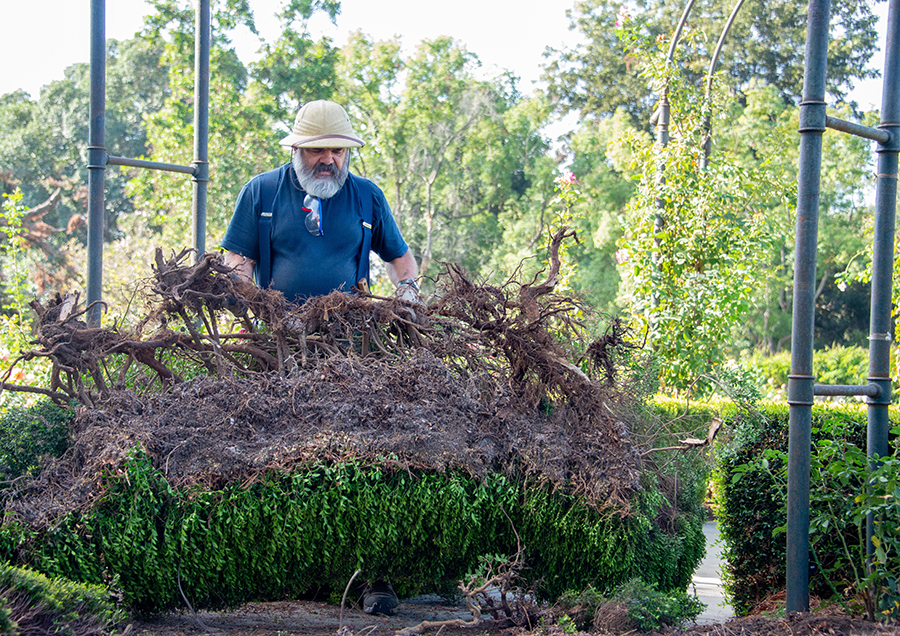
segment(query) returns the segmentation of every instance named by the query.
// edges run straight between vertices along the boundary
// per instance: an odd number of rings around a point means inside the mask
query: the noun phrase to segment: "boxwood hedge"
[[[786,539],[783,530],[786,523],[785,463],[788,448],[789,408],[787,404],[763,403],[752,409],[732,412],[726,423],[727,434],[720,437],[715,449],[716,457],[713,479],[719,527],[724,543],[724,556],[727,562],[723,578],[730,603],[738,614],[746,613],[767,596],[785,588]],[[814,553],[810,560],[810,584],[812,593],[824,598],[832,597],[835,591],[853,593],[849,557],[861,554],[859,529],[848,509],[836,514],[833,508],[834,501],[842,501],[851,507],[864,479],[852,475],[849,466],[836,482],[832,477],[837,467],[829,464],[838,448],[843,456],[852,450],[859,457],[866,449],[866,406],[861,404],[822,403],[812,406],[812,433],[811,518],[830,522],[813,529]],[[895,438],[900,415],[892,406],[890,416]],[[895,533],[894,525],[882,529]]]
[[[357,567],[367,576],[389,575],[401,597],[457,580],[476,565],[480,554],[515,554],[518,534],[525,551],[526,579],[545,597],[557,597],[565,591],[589,586],[607,591],[636,576],[664,591],[685,589],[704,552],[702,503],[694,493],[682,493],[684,507],[672,509],[655,480],[649,478],[627,508],[600,510],[565,492],[496,474],[481,481],[461,472],[391,469],[390,464],[318,463],[213,490],[172,488],[146,455],[136,451],[118,477],[107,477],[106,494],[97,507],[67,517],[53,527],[39,532],[9,521],[0,529],[0,557],[24,563],[48,575],[91,583],[116,583],[129,607],[141,612],[156,612],[185,605],[181,593],[195,607],[231,606],[248,601],[293,598],[342,590]]]

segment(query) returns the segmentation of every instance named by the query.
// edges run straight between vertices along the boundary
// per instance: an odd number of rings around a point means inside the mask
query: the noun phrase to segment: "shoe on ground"
[[[393,616],[397,614],[399,604],[399,600],[394,591],[389,581],[381,580],[377,580],[367,587],[363,595],[363,609],[366,614],[381,614],[389,616]]]

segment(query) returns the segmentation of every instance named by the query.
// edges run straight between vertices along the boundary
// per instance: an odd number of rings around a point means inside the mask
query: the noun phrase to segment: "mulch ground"
[[[420,625],[422,621],[448,620],[454,618],[472,620],[461,608],[444,605],[438,600],[414,605],[403,603],[398,617],[369,616],[356,609],[345,608],[342,617],[340,607],[309,601],[249,604],[237,610],[220,613],[174,614],[133,623],[132,633],[138,636],[193,636],[220,634],[236,636],[360,636],[365,633],[374,636],[410,633],[400,631]],[[730,619],[722,623],[671,628],[650,632],[639,632],[625,621],[616,629],[597,628],[588,632],[600,636],[748,636],[859,636],[900,634],[900,627],[873,623],[839,613],[823,611],[814,613],[800,613],[787,616],[757,615]],[[433,628],[421,633],[447,636],[535,636],[544,635],[563,636],[566,632],[557,625],[512,628],[486,621],[472,628],[449,627]]]

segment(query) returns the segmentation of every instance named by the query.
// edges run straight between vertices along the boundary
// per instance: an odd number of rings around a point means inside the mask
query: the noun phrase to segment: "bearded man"
[[[292,132],[280,144],[291,149],[292,160],[279,168],[256,176],[247,183],[239,194],[233,216],[221,245],[225,250],[225,264],[234,268],[236,277],[280,290],[289,301],[300,303],[313,296],[325,295],[335,290],[349,291],[364,279],[368,284],[370,247],[385,262],[389,278],[397,288],[397,297],[419,303],[416,262],[401,234],[382,191],[373,182],[349,173],[351,148],[362,147],[364,143],[355,133],[345,109],[334,102],[320,100],[306,103],[297,114]]]

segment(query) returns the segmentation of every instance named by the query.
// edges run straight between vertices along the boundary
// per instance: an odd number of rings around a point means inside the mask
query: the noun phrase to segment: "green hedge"
[[[735,413],[726,423],[727,435],[721,437],[716,447],[716,464],[713,474],[716,494],[717,514],[727,563],[724,581],[729,600],[738,614],[745,613],[765,597],[784,588],[785,582],[786,464],[788,446],[789,408],[786,404],[763,403],[752,412]],[[863,457],[866,446],[866,405],[817,403],[812,410],[812,427],[811,540],[816,552],[811,559],[810,583],[812,592],[824,598],[833,596],[832,585],[846,589],[852,576],[843,540],[853,554],[859,554],[860,538],[852,507],[862,487],[861,472],[855,478],[846,463],[836,464],[835,448],[841,457]],[[900,414],[892,408],[889,416],[894,427],[900,422]],[[846,509],[834,510],[835,501],[846,504]],[[895,525],[883,529],[889,533],[896,533]]]
[[[868,348],[833,346],[823,349],[813,351],[813,372],[818,382],[824,384],[858,385],[867,383],[869,355]],[[759,351],[745,361],[744,365],[756,375],[763,394],[769,399],[785,400],[788,378],[790,371],[790,351],[783,351],[770,356]],[[893,388],[897,396],[900,385],[895,380]],[[897,374],[893,368],[890,376],[897,378]],[[892,367],[896,356],[891,355]]]
[[[54,634],[76,636],[107,633],[109,628],[123,621],[127,616],[116,607],[106,587],[75,583],[69,580],[48,578],[42,574],[3,563],[0,567],[0,589],[3,595],[0,599],[0,634],[14,636],[18,634]]]
[[[68,447],[68,426],[74,415],[73,410],[60,407],[49,401],[42,401],[31,407],[12,407],[0,416],[0,479],[6,481],[27,473],[33,473],[39,465],[43,455],[60,456]]]
[[[0,557],[19,559],[47,575],[94,583],[115,580],[130,608],[146,613],[183,606],[179,586],[194,607],[229,606],[252,600],[298,598],[315,591],[341,592],[357,566],[368,576],[379,574],[390,576],[401,597],[458,579],[474,568],[480,555],[516,553],[515,528],[525,549],[525,575],[548,599],[590,585],[606,591],[637,576],[661,590],[684,589],[703,555],[702,513],[689,511],[663,515],[668,502],[654,483],[647,483],[632,499],[629,509],[600,511],[563,492],[494,475],[480,481],[458,472],[405,471],[352,463],[310,465],[289,474],[278,472],[249,485],[231,485],[217,491],[174,490],[143,454],[137,453],[127,462],[125,474],[109,481],[101,504],[88,513],[70,516],[52,529],[38,533],[8,522],[0,531]],[[688,509],[701,511],[700,501],[691,501]]]

